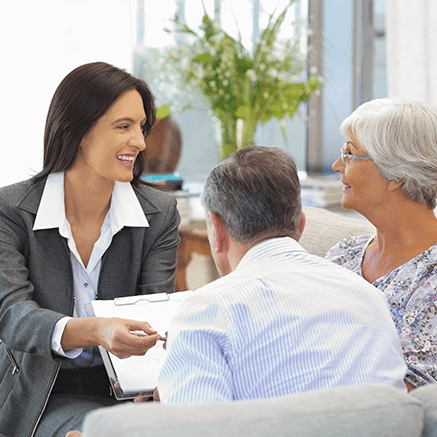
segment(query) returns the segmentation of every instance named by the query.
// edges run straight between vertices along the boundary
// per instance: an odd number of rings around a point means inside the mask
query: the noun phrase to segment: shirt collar
[[[37,230],[59,228],[61,234],[67,224],[65,213],[64,188],[64,172],[54,173],[48,176],[38,209],[34,225],[33,230]],[[108,215],[112,228],[117,231],[125,226],[132,227],[149,227],[149,224],[138,199],[130,183],[126,183],[115,181],[111,201],[111,206]]]
[[[149,227],[149,224],[139,201],[130,183],[115,181],[113,190],[110,210],[114,213],[116,223],[119,225],[120,229],[125,226],[128,227]]]
[[[237,266],[236,270],[260,261],[267,259],[272,260],[278,257],[282,257],[284,253],[297,252],[306,252],[304,248],[294,239],[290,237],[277,237],[264,240],[252,247],[247,251]]]

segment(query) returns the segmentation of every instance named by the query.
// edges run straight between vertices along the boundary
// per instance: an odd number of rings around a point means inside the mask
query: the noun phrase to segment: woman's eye
[[[121,125],[117,127],[118,129],[125,130],[129,128],[129,126],[127,125]]]
[[[147,130],[147,128],[146,124],[145,124],[141,126],[141,131],[142,129],[143,134],[145,134]]]

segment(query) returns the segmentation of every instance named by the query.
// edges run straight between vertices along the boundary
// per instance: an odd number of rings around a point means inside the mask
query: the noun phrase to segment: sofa
[[[386,384],[373,384],[361,386],[339,387],[276,398],[228,403],[212,403],[177,405],[162,405],[157,403],[129,404],[97,410],[86,417],[82,437],[263,437],[426,437],[437,436],[437,385],[422,387],[407,393]]]
[[[353,236],[376,233],[375,227],[363,217],[361,215],[349,213],[341,214],[320,208],[307,206],[302,208],[306,218],[306,223],[304,231],[299,242],[308,252],[319,256],[324,257],[330,248],[342,239]]]
[[[82,437],[234,437],[404,437],[437,437],[437,384],[418,388],[408,394],[394,387],[383,384],[370,384],[361,386],[338,387],[277,398],[226,403],[209,403],[173,406],[149,402],[138,404],[130,402],[114,407],[97,410],[86,417]],[[376,232],[374,227],[364,219],[339,214],[313,207],[305,207],[304,211],[307,218],[307,225],[300,241],[305,250],[323,257],[330,247],[341,239],[350,236]]]

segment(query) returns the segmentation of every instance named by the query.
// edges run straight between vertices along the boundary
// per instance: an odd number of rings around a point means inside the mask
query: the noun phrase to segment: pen
[[[147,336],[150,335],[142,331],[130,331],[130,333],[139,336]],[[159,339],[159,340],[163,341],[167,341],[167,336],[163,336],[161,335]]]

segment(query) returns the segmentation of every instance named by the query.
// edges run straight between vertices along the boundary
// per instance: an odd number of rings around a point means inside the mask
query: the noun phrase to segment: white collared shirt
[[[64,173],[55,173],[48,176],[37,214],[33,231],[58,228],[61,236],[67,239],[70,252],[73,271],[75,300],[74,317],[87,317],[86,305],[97,297],[97,289],[102,257],[112,242],[113,236],[126,226],[133,227],[149,227],[148,221],[130,183],[124,183],[115,181],[111,199],[111,204],[101,228],[100,237],[95,243],[88,263],[85,267],[77,250],[70,225],[65,215],[64,186]],[[52,350],[57,354],[71,358],[76,358],[83,350],[78,349],[67,352],[62,351],[61,339],[66,324],[72,317],[65,317],[60,319],[55,327],[52,338]]]
[[[265,240],[251,248],[243,257],[233,272],[199,289],[184,301],[169,326],[168,355],[160,375],[158,386],[161,402],[167,403],[217,402],[274,397],[343,385],[357,385],[380,382],[393,385],[405,391],[404,379],[406,368],[396,329],[390,315],[384,295],[357,275],[316,256],[309,254],[290,236]]]

